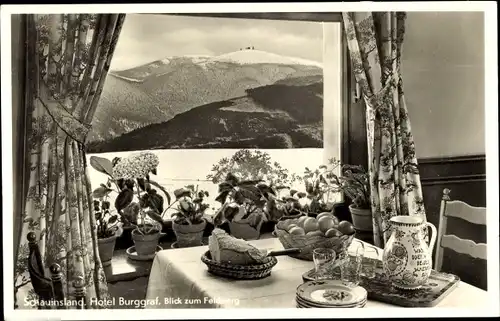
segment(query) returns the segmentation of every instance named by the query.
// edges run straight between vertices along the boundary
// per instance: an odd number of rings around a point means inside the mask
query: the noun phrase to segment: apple
[[[346,221],[341,221],[338,226],[338,229],[342,234],[347,235],[351,235],[355,233],[355,230],[353,226],[350,222]]]
[[[297,224],[299,227],[303,227],[304,225],[305,219],[306,221],[308,217],[306,216],[302,216],[298,219]]]
[[[311,231],[305,234],[308,236],[324,236],[323,232],[322,232],[319,230],[314,230],[316,231]]]
[[[324,233],[331,228],[335,227],[336,226],[334,221],[332,217],[326,216],[324,216],[317,220],[318,222],[319,227],[320,231]]]
[[[329,238],[334,237],[338,237],[342,236],[342,233],[338,230],[335,228],[330,228],[330,229],[326,231],[325,236]]]
[[[296,227],[291,228],[289,231],[290,234],[295,235],[305,235],[305,230],[300,227],[296,226]]]
[[[311,217],[309,217],[305,220],[304,225],[304,229],[306,233],[311,232],[309,231],[314,231],[319,229],[319,227],[318,223],[316,219]]]
[[[323,217],[325,216],[330,217],[334,217],[333,213],[329,212],[323,212],[319,214],[318,214],[316,218],[318,220]]]

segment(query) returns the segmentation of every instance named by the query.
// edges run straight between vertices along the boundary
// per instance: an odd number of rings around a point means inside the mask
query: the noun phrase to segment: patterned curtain
[[[389,229],[389,218],[399,215],[417,215],[426,219],[414,142],[407,109],[405,103],[401,73],[401,54],[405,28],[406,13],[396,12],[357,12],[355,13],[343,13],[343,19],[353,71],[357,82],[362,91],[366,107],[367,136],[374,234],[374,244],[382,248],[390,236]]]
[[[74,299],[73,281],[79,274],[85,278],[88,298],[108,298],[107,283],[98,253],[96,227],[84,148],[85,139],[98,102],[125,16],[124,14],[50,14],[50,15],[28,15],[27,56],[28,87],[26,100],[28,155],[26,160],[29,164],[28,187],[22,215],[22,227],[15,270],[15,295],[16,309],[34,308],[26,304],[27,299],[37,299],[31,286],[27,265],[29,250],[26,237],[29,232],[35,232],[38,238],[43,261],[46,268],[53,263],[61,264],[63,274],[63,282],[67,299]]]

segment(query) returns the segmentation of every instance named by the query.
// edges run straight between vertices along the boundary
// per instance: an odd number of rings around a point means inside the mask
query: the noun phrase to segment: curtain
[[[354,13],[343,13],[343,20],[354,76],[363,94],[366,110],[366,114],[368,150],[374,237],[374,244],[383,248],[390,236],[389,221],[391,217],[399,215],[410,215],[421,216],[426,220],[414,141],[411,131],[410,122],[404,96],[401,72],[401,56],[405,27],[406,14],[402,12],[356,12]]]
[[[27,50],[27,90],[26,106],[27,116],[27,160],[29,167],[27,193],[25,197],[21,232],[15,270],[15,308],[32,308],[28,302],[37,298],[31,286],[27,265],[29,250],[26,237],[29,232],[36,232],[45,268],[54,263],[61,265],[63,273],[63,285],[68,299],[74,299],[73,280],[79,275],[85,278],[88,298],[108,299],[107,283],[98,253],[96,227],[84,148],[85,141],[98,102],[125,16],[124,14],[52,14],[48,15],[28,15]]]

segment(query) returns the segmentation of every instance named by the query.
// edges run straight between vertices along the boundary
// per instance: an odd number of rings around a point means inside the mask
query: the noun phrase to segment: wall
[[[406,101],[410,116],[418,158],[454,156],[485,154],[484,105],[484,16],[482,12],[408,12],[402,58],[402,70]]]
[[[485,141],[484,25],[483,13],[463,12],[409,12],[407,18],[405,41],[403,49],[402,68],[406,101],[409,112],[419,162],[424,201],[428,220],[437,227],[439,223],[439,209],[443,188],[450,188],[452,199],[458,199],[475,206],[486,206]],[[443,270],[458,275],[465,281],[486,290],[486,265],[484,261],[477,262],[466,256],[445,250],[446,260],[454,263],[450,265],[443,264]],[[448,221],[447,232],[461,237],[472,239],[478,242],[486,242],[486,227],[473,225],[458,219]]]
[[[420,167],[424,198],[430,222],[437,222],[442,189],[446,187],[452,190],[452,198],[461,199],[476,206],[485,206],[485,134],[484,55],[484,20],[483,13],[477,12],[409,12],[407,18],[405,40],[403,48],[402,69],[406,101],[409,112]]]
[[[402,73],[406,101],[415,142],[427,219],[437,227],[439,222],[439,209],[443,188],[450,188],[452,199],[462,200],[474,206],[486,206],[485,139],[484,28],[483,12],[407,12],[405,39],[402,51]],[[352,102],[345,107],[344,134],[347,138],[344,142],[344,152],[348,163],[367,165],[365,117],[364,112],[364,102],[356,102]],[[448,231],[465,238],[470,238],[478,242],[486,242],[486,227],[472,226],[462,221],[450,220]],[[478,264],[460,259],[460,264],[454,259],[455,273],[471,271],[471,266],[477,266],[473,271],[478,275],[473,278],[468,273],[458,274],[464,279],[477,286],[484,288],[486,283],[484,263]]]

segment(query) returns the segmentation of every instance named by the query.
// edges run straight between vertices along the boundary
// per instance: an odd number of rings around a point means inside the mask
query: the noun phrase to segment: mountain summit
[[[322,64],[318,62],[304,59],[280,55],[264,51],[252,49],[246,49],[215,56],[208,61],[231,62],[241,64],[274,64],[295,65],[299,65],[314,66],[322,69]]]

